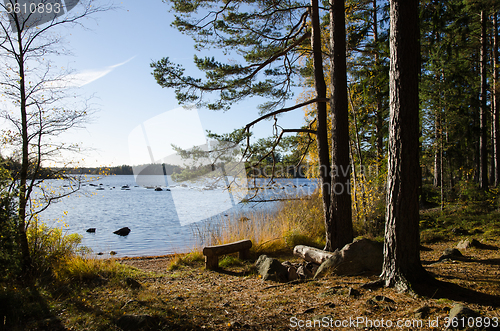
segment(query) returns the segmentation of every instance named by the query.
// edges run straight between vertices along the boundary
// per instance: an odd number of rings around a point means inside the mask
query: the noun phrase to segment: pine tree
[[[389,140],[389,160],[386,221],[383,270],[381,276],[386,286],[393,286],[400,290],[406,291],[415,283],[426,280],[428,276],[420,261],[419,240],[419,200],[418,193],[419,179],[419,109],[418,84],[420,67],[419,56],[420,56],[418,18],[418,0],[390,0],[390,52],[391,56],[390,73],[390,107]]]
[[[197,49],[216,47],[227,52],[234,51],[240,54],[245,64],[223,63],[209,57],[201,58],[195,57],[195,65],[207,74],[205,80],[184,75],[184,69],[165,58],[152,64],[156,80],[162,87],[173,88],[180,103],[196,103],[214,110],[229,109],[232,104],[252,96],[261,96],[271,100],[260,106],[262,116],[246,125],[240,132],[239,139],[249,139],[251,127],[258,122],[310,104],[316,105],[316,128],[284,129],[278,134],[278,143],[284,133],[297,132],[316,135],[319,163],[319,175],[326,224],[340,220],[344,222],[351,222],[350,208],[333,209],[331,196],[332,186],[327,114],[326,103],[330,100],[327,95],[323,66],[324,57],[322,51],[321,26],[318,1],[240,1],[171,1],[173,10],[178,14],[173,24],[181,31],[189,34],[195,39]],[[298,60],[306,57],[312,57],[312,65],[310,73],[314,83],[315,93],[314,97],[295,106],[283,108],[284,102],[292,97],[292,89],[295,81],[303,75],[304,71]],[[351,230],[332,234],[327,225],[327,244],[327,249],[335,249],[352,240],[352,223]],[[348,145],[348,131],[346,135],[337,135],[337,142]],[[206,94],[217,95],[213,100],[206,100]],[[341,195],[350,199],[348,190],[344,189]],[[333,164],[338,170],[346,164],[341,165]],[[195,16],[199,12],[201,19]],[[345,154],[340,160],[346,160]],[[338,156],[347,151],[343,150]]]

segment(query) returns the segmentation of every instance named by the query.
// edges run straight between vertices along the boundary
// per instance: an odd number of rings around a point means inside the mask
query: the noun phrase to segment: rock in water
[[[96,232],[96,228],[90,228],[86,230],[86,232],[91,233],[95,233]]]
[[[118,230],[113,232],[115,234],[122,236],[127,236],[130,232],[131,231],[128,227],[124,227]]]

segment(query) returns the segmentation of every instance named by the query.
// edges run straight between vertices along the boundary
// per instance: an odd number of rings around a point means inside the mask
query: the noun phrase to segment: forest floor
[[[446,318],[454,304],[461,303],[479,313],[483,318],[490,317],[492,327],[495,322],[500,330],[500,251],[494,248],[500,246],[500,240],[489,239],[485,244],[490,245],[489,249],[470,248],[462,252],[469,260],[435,263],[446,248],[453,248],[458,242],[435,243],[425,246],[433,250],[421,251],[422,263],[428,272],[442,283],[438,286],[429,286],[424,296],[397,292],[392,288],[363,289],[362,285],[377,279],[377,275],[343,276],[328,276],[320,279],[290,284],[282,284],[261,280],[257,274],[249,272],[251,265],[225,268],[216,272],[205,270],[202,262],[171,272],[166,271],[169,261],[168,257],[123,260],[120,262],[157,276],[144,277],[141,281],[144,289],[127,292],[127,298],[122,299],[123,305],[128,300],[135,300],[124,308],[124,313],[156,315],[160,309],[175,313],[165,318],[174,317],[174,326],[198,329],[227,330],[237,329],[256,330],[291,330],[310,325],[320,329],[358,330],[387,328],[392,324],[394,330],[399,322],[407,330],[445,329]],[[279,260],[294,259],[289,256],[281,256]],[[415,315],[418,309],[424,310],[422,315]],[[473,323],[489,322],[485,319]],[[475,324],[473,330],[481,329]],[[389,299],[377,300],[382,296]]]

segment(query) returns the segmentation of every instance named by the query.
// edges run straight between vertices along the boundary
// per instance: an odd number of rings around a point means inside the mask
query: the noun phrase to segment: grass
[[[107,280],[115,278],[132,277],[136,275],[138,271],[125,267],[120,264],[116,263],[112,260],[104,260],[91,258],[87,258],[80,256],[71,256],[71,257],[61,262],[53,271],[53,281],[62,284],[66,284],[76,282],[91,282],[100,279],[107,279]]]
[[[171,271],[181,269],[187,266],[192,266],[200,263],[204,261],[205,259],[202,253],[202,252],[196,250],[186,254],[176,254],[173,258],[168,267],[168,270]]]
[[[433,243],[453,240],[459,238],[479,235],[485,238],[491,238],[500,236],[500,212],[490,207],[487,211],[482,209],[483,203],[481,202],[479,208],[469,201],[466,206],[460,203],[448,204],[443,211],[437,208],[421,212],[420,233],[422,243]],[[478,208],[484,211],[481,213],[477,212]]]
[[[224,256],[219,262],[219,266],[222,268],[226,268],[236,266],[242,266],[244,265],[243,261],[236,257],[232,255],[226,255],[228,256]]]

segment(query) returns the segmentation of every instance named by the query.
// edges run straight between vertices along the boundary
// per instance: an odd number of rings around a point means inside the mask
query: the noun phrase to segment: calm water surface
[[[227,206],[227,201],[223,202],[222,193],[215,191],[205,191],[200,187],[182,187],[169,180],[171,191],[157,191],[137,185],[134,176],[107,176],[86,185],[77,193],[62,199],[41,214],[41,219],[50,226],[61,226],[63,221],[67,226],[68,233],[77,233],[83,236],[82,244],[91,248],[94,253],[103,252],[105,257],[112,251],[116,251],[118,257],[129,256],[160,255],[184,252],[203,244],[196,235],[197,229],[209,223],[213,224],[225,215],[238,214],[259,209],[273,209],[273,203],[237,203],[230,210],[224,210]],[[291,180],[279,180],[279,185],[266,196],[293,191],[295,186],[301,189],[301,194],[310,194],[315,188],[314,183],[306,179],[295,179]],[[112,233],[123,227],[130,227],[130,235],[122,237]],[[181,224],[175,204],[184,206],[178,211],[183,215]],[[96,233],[86,233],[87,228],[96,228]],[[157,184],[159,179],[152,176],[152,183]],[[189,214],[189,222],[186,222],[185,213]],[[53,185],[62,185],[54,182]],[[222,212],[215,215],[216,211]]]

